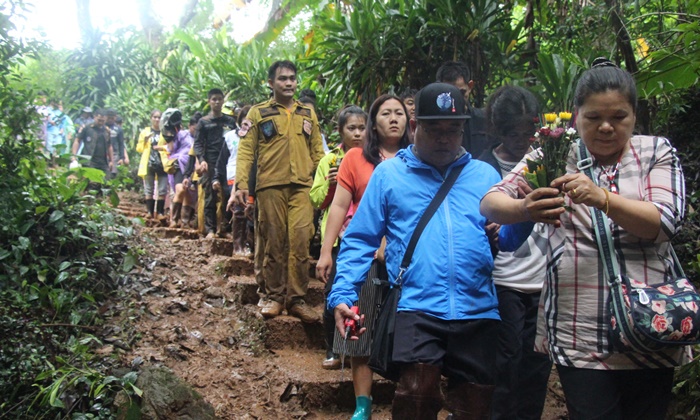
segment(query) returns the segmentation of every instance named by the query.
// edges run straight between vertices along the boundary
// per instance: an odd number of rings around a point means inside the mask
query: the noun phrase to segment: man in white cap
[[[79,117],[75,119],[74,123],[75,129],[75,134],[80,134],[84,127],[88,126],[94,122],[93,113],[92,109],[89,107],[84,107],[81,111],[81,113]]]

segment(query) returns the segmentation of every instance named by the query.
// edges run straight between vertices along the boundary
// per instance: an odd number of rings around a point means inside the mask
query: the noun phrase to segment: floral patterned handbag
[[[609,303],[612,342],[620,350],[632,349],[641,352],[651,352],[670,347],[696,344],[700,344],[700,296],[687,278],[680,277],[668,282],[650,285],[619,275],[609,282],[611,293]]]
[[[618,258],[616,258],[607,216],[600,210],[590,207],[601,259],[606,269],[610,291],[610,295],[608,303],[611,339],[616,348],[621,351],[633,350],[644,353],[658,351],[666,348],[696,344],[700,344],[700,296],[685,275],[673,249],[669,244],[670,252],[674,262],[675,279],[657,284],[648,284],[620,275]],[[585,147],[581,141],[577,150],[579,157],[578,168],[595,182],[591,169],[591,159],[580,159],[588,156]]]

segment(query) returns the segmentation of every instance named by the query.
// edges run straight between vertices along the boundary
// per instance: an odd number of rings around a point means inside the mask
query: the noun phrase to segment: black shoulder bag
[[[451,189],[465,165],[461,165],[454,168],[445,180],[421,217],[412,235],[400,266],[400,270],[395,283],[389,290],[384,298],[374,327],[368,364],[372,370],[387,379],[394,381],[398,381],[400,374],[400,366],[393,362],[393,351],[396,313],[401,294],[403,275],[409,266],[414,251],[422,232]]]
[[[659,351],[664,349],[700,343],[700,296],[685,275],[672,247],[670,252],[674,262],[674,269],[676,277],[671,280],[649,285],[620,274],[619,262],[616,255],[607,216],[600,210],[590,206],[591,213],[600,255],[607,277],[610,294],[607,304],[611,340],[616,349],[622,352],[631,350],[643,353]],[[578,156],[578,169],[585,173],[597,185],[591,169],[592,163],[584,144],[579,139]]]

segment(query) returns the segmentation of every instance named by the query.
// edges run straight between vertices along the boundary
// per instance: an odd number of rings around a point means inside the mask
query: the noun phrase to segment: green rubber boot
[[[364,396],[356,397],[356,409],[351,419],[352,420],[371,420],[371,406],[372,402],[371,398]]]

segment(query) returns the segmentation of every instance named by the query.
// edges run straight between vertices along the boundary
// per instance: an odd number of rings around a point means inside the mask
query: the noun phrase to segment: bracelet
[[[605,209],[604,214],[607,215],[608,215],[609,209],[609,193],[607,189],[603,188],[601,188],[604,192],[606,196],[605,203]],[[601,210],[602,210],[602,208],[598,209]]]

